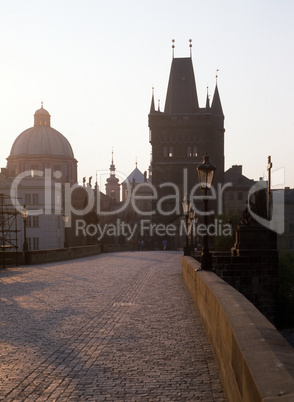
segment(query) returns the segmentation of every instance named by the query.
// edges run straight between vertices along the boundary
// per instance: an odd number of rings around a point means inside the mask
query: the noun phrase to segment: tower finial
[[[174,53],[175,45],[175,41],[176,40],[172,39],[172,58],[174,58]]]
[[[41,101],[41,107],[43,110],[43,101]]]
[[[136,167],[137,169],[137,156],[136,158],[136,163],[135,161]]]
[[[158,99],[158,112],[160,112],[160,99]]]
[[[112,165],[113,163],[113,146],[112,148]]]
[[[192,57],[192,39],[189,39],[190,54],[191,59]]]
[[[218,77],[218,73],[219,69],[216,69],[216,85],[217,83]]]

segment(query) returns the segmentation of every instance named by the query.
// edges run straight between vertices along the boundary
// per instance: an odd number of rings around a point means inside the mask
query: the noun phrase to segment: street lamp
[[[68,215],[64,214],[63,215],[63,221],[65,225],[64,226],[64,248],[68,248],[67,234],[66,223],[67,223],[69,219]]]
[[[25,263],[27,265],[29,261],[28,251],[28,247],[26,231],[27,221],[28,215],[28,211],[26,207],[26,205],[24,205],[24,206],[21,210],[21,214],[23,219],[24,225],[24,240],[23,247]]]
[[[211,187],[215,172],[216,168],[209,160],[207,152],[203,159],[203,164],[199,165],[197,169],[198,173],[200,186],[204,193],[204,222],[206,229],[206,233],[204,237],[204,241],[201,261],[201,269],[211,270],[212,260],[210,252],[209,254],[208,241],[208,213],[207,215],[208,209],[208,205],[207,192]]]
[[[188,195],[186,195],[182,202],[182,206],[184,215],[185,216],[186,232],[186,238],[184,250],[184,257],[185,255],[189,256],[190,255],[190,251],[188,237],[188,224],[190,208],[190,200]]]

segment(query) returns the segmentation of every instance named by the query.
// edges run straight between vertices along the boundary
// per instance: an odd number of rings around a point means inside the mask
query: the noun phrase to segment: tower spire
[[[192,58],[192,39],[189,39],[189,43],[190,53],[190,58]]]
[[[152,87],[152,98],[151,102],[150,113],[154,113],[155,111],[154,96],[154,87]]]
[[[113,159],[113,146],[112,148],[112,156],[110,168],[110,176],[115,176],[115,169],[116,171]]]
[[[212,114],[220,116],[224,116],[223,113],[221,102],[218,89],[217,82],[215,88],[215,89],[212,102],[211,107]]]
[[[209,88],[207,85],[207,90],[206,105],[206,109],[210,109],[210,105],[209,92]]]

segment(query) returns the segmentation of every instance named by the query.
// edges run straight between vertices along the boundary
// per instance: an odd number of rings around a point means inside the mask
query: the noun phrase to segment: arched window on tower
[[[171,146],[169,147],[169,151],[168,155],[169,157],[173,157],[173,147]]]
[[[187,157],[191,157],[192,155],[192,153],[191,146],[188,146],[187,149]]]
[[[193,157],[197,157],[198,153],[197,155],[197,147],[195,146],[193,146]]]

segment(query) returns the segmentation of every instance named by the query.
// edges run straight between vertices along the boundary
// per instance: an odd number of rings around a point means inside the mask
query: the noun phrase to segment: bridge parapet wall
[[[240,293],[212,272],[201,270],[199,262],[190,257],[182,257],[182,271],[183,277],[196,306],[217,359],[224,388],[229,401],[263,401],[274,402],[279,401],[286,402],[294,401],[294,350],[267,319]]]
[[[10,252],[0,253],[0,270],[1,266],[5,265],[12,266],[10,265],[33,264],[38,264],[61,261],[95,255],[102,253],[125,251],[130,250],[130,247],[126,246],[122,246],[113,244],[98,244],[94,245],[90,245],[78,246],[57,249],[39,250],[29,250],[26,256],[24,251],[16,252]],[[4,258],[4,264],[2,263]]]

